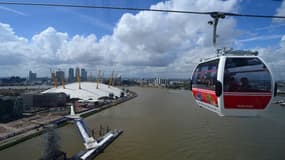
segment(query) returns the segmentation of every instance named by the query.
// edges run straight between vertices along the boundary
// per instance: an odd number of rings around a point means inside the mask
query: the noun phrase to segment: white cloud
[[[259,51],[259,54],[269,66],[271,69],[275,78],[275,79],[280,80],[280,79],[284,80],[285,78],[285,70],[284,72],[285,64],[285,43],[284,39],[285,35],[283,35],[283,36],[280,40],[280,46],[276,48],[276,47],[259,48],[253,49]]]
[[[276,16],[285,16],[285,1],[283,0],[282,4],[281,5],[276,11],[275,17]],[[274,19],[274,21],[278,22],[282,22],[283,21],[284,23],[284,19]]]
[[[123,15],[114,31],[113,38],[116,44],[120,44],[121,53],[118,57],[119,61],[127,65],[163,66],[166,66],[174,62],[177,58],[181,56],[181,53],[196,47],[196,46],[207,47],[212,45],[212,28],[206,23],[211,19],[210,16],[202,16],[182,14],[172,14],[148,12],[141,12],[135,15],[129,14]],[[233,0],[229,1],[210,1],[173,1],[161,2],[150,7],[153,9],[162,9],[185,10],[212,11],[218,10],[227,12],[235,10],[236,1]],[[224,32],[219,32],[220,38],[218,38],[218,44],[222,46],[226,44],[232,44],[235,33],[235,20],[228,18],[220,22],[219,29],[217,30]]]
[[[54,28],[50,27],[48,27],[48,28],[40,33],[33,36],[31,41],[31,45],[32,45],[35,52],[33,55],[33,57],[40,61],[45,61],[49,63],[53,63],[52,61],[56,62],[61,60],[60,56],[59,51],[65,43],[67,43],[68,38],[68,34],[66,33],[57,32]]]
[[[283,35],[281,39],[281,43],[285,43],[285,35]]]
[[[264,41],[264,40],[277,39],[281,39],[279,38],[283,36],[281,35],[263,35],[261,36],[257,36],[249,38],[239,40],[239,42],[243,42],[241,43],[255,41],[261,40]]]
[[[24,61],[26,60],[26,56],[25,52],[29,50],[28,46],[27,48],[26,46],[28,42],[28,40],[24,38],[20,37],[18,37],[10,26],[11,25],[0,23],[0,65],[6,65],[4,66],[11,65],[16,65],[20,64]]]
[[[23,42],[28,41],[24,38],[20,37],[18,37],[9,24],[0,23],[0,42],[3,43],[14,42],[18,42],[22,41]]]

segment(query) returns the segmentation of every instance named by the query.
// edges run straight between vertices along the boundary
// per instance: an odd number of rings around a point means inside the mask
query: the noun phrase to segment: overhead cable
[[[89,5],[73,4],[53,3],[42,3],[22,2],[10,2],[6,1],[4,2],[0,2],[1,5],[10,5],[29,6],[36,6],[55,7],[60,7],[77,8],[81,8],[98,9],[117,10],[137,11],[144,11],[157,12],[176,13],[190,14],[203,15],[212,15],[217,13],[226,16],[237,16],[241,17],[260,18],[274,18],[285,19],[285,16],[264,15],[247,14],[243,14],[226,12],[206,12],[196,11],[176,10],[157,9],[143,8],[125,7],[111,6],[107,6]]]

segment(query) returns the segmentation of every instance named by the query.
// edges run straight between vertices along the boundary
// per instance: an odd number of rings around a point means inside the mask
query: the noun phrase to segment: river
[[[262,160],[272,159],[277,160],[285,160],[285,107],[273,104],[262,115],[252,118],[230,117],[220,117],[216,114],[206,110],[197,106],[193,99],[190,91],[170,91],[166,89],[148,88],[143,88],[135,87],[130,89],[137,93],[139,97],[86,118],[84,118],[89,128],[98,128],[101,123],[103,127],[108,125],[112,128],[121,128],[125,132],[101,154],[95,159],[100,160],[171,160],[175,159],[182,160],[206,160],[211,159],[226,160],[230,159],[237,160],[251,160],[255,159]],[[43,141],[45,134],[29,140],[4,150],[0,151],[0,159],[27,160],[39,159],[43,150]],[[83,146],[77,130],[72,123],[57,130],[60,140],[61,149],[66,152],[70,156],[83,149]]]

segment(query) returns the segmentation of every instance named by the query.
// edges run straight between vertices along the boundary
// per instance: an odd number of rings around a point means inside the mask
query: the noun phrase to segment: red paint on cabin
[[[213,105],[217,107],[218,107],[217,98],[216,93],[215,95],[215,91],[203,89],[197,88],[192,88],[192,92],[195,99],[203,102],[206,103]]]
[[[272,96],[272,93],[268,92],[228,92],[224,92],[224,108],[227,109],[256,109],[263,110],[268,104],[269,103]]]

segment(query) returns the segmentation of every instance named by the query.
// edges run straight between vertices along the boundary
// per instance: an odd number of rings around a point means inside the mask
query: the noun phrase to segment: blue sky
[[[4,5],[0,5],[17,11],[21,14],[14,13],[3,9],[0,12],[0,20],[4,23],[10,24],[18,35],[30,38],[35,34],[40,32],[50,26],[52,26],[59,31],[68,33],[72,36],[78,34],[82,35],[95,34],[99,38],[107,34],[112,35],[113,29],[120,18],[126,11],[95,9],[69,8],[53,7],[18,6]],[[283,35],[285,32],[282,25],[272,23],[272,19],[238,17],[234,17],[237,21],[237,29],[245,30],[260,36],[272,35]],[[257,3],[253,0],[244,0],[239,3],[238,12],[246,14],[253,14],[272,15],[276,14],[276,9],[281,6],[282,1],[271,0],[267,0]],[[160,2],[159,0],[137,1],[115,0],[106,0],[68,1],[62,0],[60,3],[66,3],[89,5],[112,6],[134,7],[143,8],[148,8],[153,4]],[[271,45],[279,41],[276,36],[276,38],[264,41],[252,42],[251,45],[246,45],[246,47]],[[42,3],[58,3],[60,1],[46,1],[39,1]],[[39,2],[35,0],[27,2]],[[136,13],[138,12],[133,12],[127,11],[131,13]],[[271,29],[267,29],[271,26],[273,26]]]
[[[245,48],[257,47],[266,46],[271,46],[277,43],[279,43],[280,39],[281,36],[284,35],[285,31],[284,29],[285,25],[284,24],[274,23],[272,19],[254,18],[238,17],[240,18],[236,18],[238,23],[237,26],[239,29],[251,32],[251,33],[257,37],[258,36],[262,36],[264,37],[268,36],[277,35],[272,37],[272,39],[265,39],[267,40],[262,39],[250,42],[247,46],[245,43]],[[241,2],[239,12],[241,13],[248,14],[269,15],[275,15],[276,13],[276,9],[281,6],[282,1],[267,0],[261,1],[257,3],[253,0],[246,0]],[[249,38],[253,36],[249,35]]]
[[[14,10],[18,11],[19,13],[12,12],[4,9],[0,10],[0,17],[1,21],[5,23],[9,23],[13,28],[15,32],[19,35],[30,38],[35,34],[40,32],[50,26],[52,26],[59,31],[66,32],[71,35],[80,34],[85,35],[92,34],[96,34],[99,38],[104,35],[112,33],[114,27],[120,18],[126,11],[112,10],[95,9],[73,8],[48,7],[22,6],[0,5],[3,7],[7,7]],[[64,0],[60,1],[52,0],[39,1],[35,0],[32,0],[27,2],[42,3],[59,3],[76,4],[89,5],[112,6],[121,6],[132,7],[149,8],[151,4],[159,2],[158,0],[139,1],[113,0],[95,0],[97,1],[89,0],[75,0]],[[135,11],[130,13],[136,13]]]
[[[212,47],[211,40],[211,27],[206,22],[212,18],[205,16],[198,16],[177,14],[155,13],[135,12],[112,10],[52,7],[0,5],[0,37],[2,44],[0,48],[0,65],[3,69],[0,73],[4,76],[18,75],[26,76],[29,70],[37,71],[41,77],[49,74],[49,68],[66,70],[70,67],[84,67],[91,72],[95,72],[100,68],[109,74],[114,68],[123,75],[135,77],[140,76],[180,77],[185,78],[189,77],[195,64],[201,57],[210,55]],[[285,21],[277,21],[269,19],[238,17],[229,17],[220,21],[218,32],[219,36],[217,43],[221,46],[228,46],[240,49],[258,49],[267,61],[273,64],[273,60],[269,53],[273,52],[281,58],[278,62],[282,65],[285,61],[282,53],[285,49],[284,42],[282,38],[285,34]],[[166,1],[150,0],[146,1],[120,0],[68,0],[62,0],[60,3],[109,6],[148,8],[171,9],[197,11],[222,11],[249,14],[276,15],[284,2],[273,0],[256,1],[252,0],[174,0]],[[39,3],[59,3],[55,0],[46,0]],[[26,2],[40,2],[31,0]],[[280,14],[285,13],[280,10]],[[5,59],[10,60],[6,63]]]

